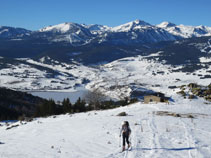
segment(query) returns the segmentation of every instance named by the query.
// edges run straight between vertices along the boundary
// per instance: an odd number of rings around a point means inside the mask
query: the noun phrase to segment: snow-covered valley
[[[131,96],[133,92],[148,91],[162,92],[170,96],[175,93],[175,89],[171,90],[168,86],[177,86],[186,85],[190,83],[195,83],[206,86],[210,84],[210,73],[211,67],[208,60],[208,68],[206,67],[202,68],[191,73],[182,71],[183,65],[177,67],[160,62],[155,59],[149,59],[149,57],[156,57],[159,53],[155,54],[152,54],[148,56],[141,56],[124,58],[101,66],[95,67],[85,66],[79,63],[71,64],[63,63],[53,60],[48,57],[42,58],[39,62],[31,59],[17,59],[21,62],[17,65],[8,65],[8,67],[0,69],[0,83],[1,87],[5,87],[25,91],[41,91],[70,92],[76,91],[80,88],[90,90],[98,89],[104,94],[111,98],[120,99]],[[202,65],[204,64],[204,60],[202,60]]]

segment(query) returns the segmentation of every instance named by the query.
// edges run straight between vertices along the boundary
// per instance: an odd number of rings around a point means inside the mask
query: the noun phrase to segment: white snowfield
[[[0,157],[3,158],[210,158],[211,152],[211,104],[205,104],[203,99],[191,100],[183,99],[176,95],[172,98],[176,101],[169,104],[164,103],[154,104],[146,104],[139,102],[125,107],[121,107],[117,109],[101,111],[95,111],[70,115],[69,114],[56,116],[56,118],[52,117],[44,118],[38,118],[31,122],[6,130],[7,126],[1,122],[0,131]],[[131,137],[132,151],[121,152],[119,133],[122,121],[129,121],[132,131]],[[182,117],[155,115],[159,111],[166,111],[182,115]],[[129,115],[122,117],[116,115],[124,111]],[[20,121],[9,125],[10,128],[13,125],[20,124]],[[195,118],[190,119],[189,115],[191,115]]]

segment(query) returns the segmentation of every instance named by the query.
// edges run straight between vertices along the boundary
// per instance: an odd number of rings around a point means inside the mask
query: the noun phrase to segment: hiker
[[[131,145],[131,143],[129,141],[129,137],[131,133],[131,130],[129,126],[129,122],[128,121],[124,121],[122,124],[122,127],[120,131],[120,138],[122,134],[123,140],[123,144],[122,151],[126,150],[125,149],[125,140],[127,142],[128,148],[129,149]]]

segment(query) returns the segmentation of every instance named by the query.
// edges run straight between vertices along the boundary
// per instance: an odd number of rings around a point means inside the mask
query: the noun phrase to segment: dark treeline
[[[0,106],[0,121],[3,120],[17,120],[17,118],[22,114],[12,109],[7,108],[3,107]]]
[[[43,104],[45,101],[45,99],[39,98],[25,92],[16,91],[9,89],[4,88],[0,88],[0,120],[16,120],[21,116],[31,117],[34,115],[37,105]]]
[[[38,106],[35,113],[35,117],[41,117],[55,115],[63,114],[68,113],[84,112],[88,110],[89,110],[87,106],[86,108],[86,103],[82,100],[79,98],[76,102],[75,104],[72,104],[68,98],[66,100],[65,98],[60,106],[60,104],[56,104],[54,100],[53,99],[47,100],[42,104]]]
[[[137,101],[137,99],[131,99],[125,98],[124,100],[116,101],[111,100],[107,101],[98,102],[97,105],[91,104],[86,103],[85,100],[83,100],[79,97],[77,101],[73,104],[72,104],[68,98],[64,99],[60,106],[60,104],[56,104],[54,100],[51,99],[38,106],[35,113],[35,117],[43,117],[47,116],[63,114],[68,113],[76,113],[89,111],[94,110],[102,110],[116,108],[121,106],[125,106],[131,103],[133,103]]]
[[[74,104],[70,102],[71,101],[67,98],[62,101],[62,103],[57,103],[52,99],[48,100],[38,97],[36,97],[32,95],[25,92],[16,91],[4,88],[0,88],[0,121],[3,120],[24,120],[24,118],[43,117],[68,113],[73,113],[84,112],[94,110],[101,110],[115,108],[120,106],[124,106],[134,102],[138,100],[134,99],[130,99],[126,98],[120,101],[106,100],[104,96],[100,93],[96,91],[92,92],[89,92],[86,96],[86,101],[79,98],[78,99]]]

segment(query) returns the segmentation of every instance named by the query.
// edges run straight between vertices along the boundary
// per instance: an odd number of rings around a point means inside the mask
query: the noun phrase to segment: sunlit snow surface
[[[211,130],[210,124],[211,120],[211,104],[204,104],[204,100],[187,100],[174,96],[175,103],[165,104],[149,104],[137,103],[129,106],[111,110],[98,111],[69,115],[60,115],[55,118],[51,117],[47,118],[39,118],[26,124],[6,130],[7,126],[3,123],[1,123],[0,130],[0,158],[38,158],[42,157],[51,158],[64,158],[68,157],[75,158],[121,158],[125,157],[132,158],[142,157],[143,158],[177,158],[175,157],[184,158],[209,158],[211,154],[211,138],[210,140]],[[132,130],[131,140],[132,144],[132,151],[120,153],[119,140],[119,132],[121,124],[123,120],[128,120]],[[159,116],[154,113],[157,111],[168,111],[183,114],[190,114],[195,117],[194,119],[169,116]],[[117,117],[116,115],[123,111],[124,111],[129,115],[125,117]],[[9,123],[9,127],[21,123],[17,122],[10,125]]]
[[[41,31],[39,32],[53,31],[51,30],[57,31],[61,31],[59,32],[64,33],[70,30],[71,29],[71,25],[74,25],[74,23],[64,23],[56,25],[52,26],[49,26],[39,30]]]

